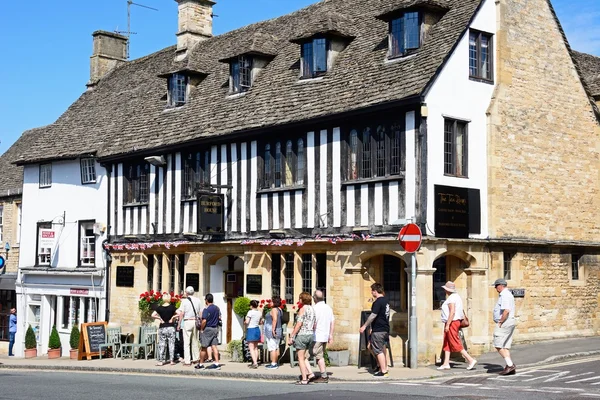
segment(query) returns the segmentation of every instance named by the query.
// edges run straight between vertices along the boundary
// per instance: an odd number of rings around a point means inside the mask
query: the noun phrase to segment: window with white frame
[[[79,235],[80,239],[79,258],[79,264],[82,266],[95,266],[95,240],[96,240],[93,229],[95,221],[79,221]]]
[[[56,232],[52,228],[52,222],[39,222],[37,228],[38,232],[37,245],[37,265],[50,265],[52,252],[53,251],[56,238],[55,236]]]
[[[185,104],[187,100],[187,93],[188,77],[182,74],[175,73],[170,77],[168,81],[169,105],[177,107]]]
[[[0,244],[2,243],[3,239],[3,206],[0,206]]]
[[[233,93],[238,93],[243,92],[249,90],[252,85],[252,71],[253,63],[252,57],[244,55],[234,60],[230,63],[230,67],[231,81],[230,91]]]
[[[95,158],[83,158],[80,160],[81,170],[81,176],[82,184],[96,183]]]
[[[50,164],[40,164],[39,169],[39,186],[40,188],[51,187],[52,183],[52,164],[48,163]]]

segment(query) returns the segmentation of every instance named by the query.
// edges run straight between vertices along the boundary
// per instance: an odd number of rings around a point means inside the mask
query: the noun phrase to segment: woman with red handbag
[[[441,318],[444,323],[444,338],[443,343],[444,359],[441,365],[436,369],[441,370],[450,369],[449,359],[451,352],[460,352],[469,364],[466,370],[472,370],[478,361],[471,357],[463,347],[459,334],[459,330],[461,327],[461,321],[465,320],[464,310],[462,300],[456,292],[456,288],[454,282],[448,281],[442,288],[445,290],[447,297],[441,308]]]

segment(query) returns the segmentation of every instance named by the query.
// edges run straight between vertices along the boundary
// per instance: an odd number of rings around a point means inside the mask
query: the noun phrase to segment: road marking
[[[549,390],[539,389],[535,389],[531,388],[533,389],[522,389],[523,391],[534,392],[552,393],[563,393],[559,390]]]
[[[566,391],[570,391],[579,392],[584,391],[584,389],[576,388],[568,388],[560,387],[560,390]],[[547,389],[552,390],[557,388],[555,387],[540,387],[543,389]]]
[[[582,396],[596,397],[600,397],[600,394],[585,393],[581,393]]]
[[[477,387],[482,385],[478,383],[454,383],[451,385],[460,385],[464,386]]]
[[[581,379],[570,381],[565,382],[567,383],[575,383],[587,381],[596,380],[600,379],[600,376],[596,376],[594,377],[593,377]]]
[[[413,383],[397,382],[393,382],[390,384],[396,385],[413,386],[422,386],[422,384],[418,383]]]
[[[592,372],[588,372],[567,376],[570,372],[571,371],[566,371],[559,373],[555,376],[548,379],[543,382],[549,382],[558,380],[563,379],[568,379],[575,378],[575,377],[588,375],[594,373]]]

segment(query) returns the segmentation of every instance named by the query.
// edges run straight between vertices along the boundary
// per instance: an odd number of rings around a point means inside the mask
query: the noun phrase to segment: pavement
[[[189,376],[203,376],[258,380],[298,380],[299,371],[298,367],[292,368],[288,362],[276,370],[268,370],[261,366],[255,370],[247,368],[248,363],[236,363],[224,358],[221,370],[215,371],[199,370],[179,364],[175,365],[155,366],[156,360],[130,359],[125,360],[108,358],[78,361],[62,358],[50,360],[45,356],[29,359],[0,355],[0,370],[13,369],[44,370],[54,371],[60,370],[109,373],[162,374]],[[510,352],[516,365],[520,367],[549,364],[574,358],[586,357],[600,354],[600,336],[574,339],[546,341],[529,344],[514,345]],[[414,369],[399,367],[390,368],[390,380],[420,380],[472,373],[466,370],[466,362],[451,362],[452,370],[438,371],[435,366],[424,366]],[[354,366],[332,367],[327,368],[331,381],[349,382],[372,381],[373,377],[367,369]],[[503,359],[495,351],[477,356],[478,363],[474,371],[481,372],[485,370],[492,371],[504,367]],[[313,368],[317,373],[319,368]]]

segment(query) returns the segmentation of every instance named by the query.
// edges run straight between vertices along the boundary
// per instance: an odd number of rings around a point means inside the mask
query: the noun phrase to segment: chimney
[[[128,38],[122,35],[106,31],[98,30],[93,33],[93,54],[90,61],[90,81],[86,84],[89,88],[93,88],[97,83],[103,77],[118,65],[127,60],[127,44]]]
[[[175,0],[178,4],[178,20],[177,45],[177,59],[183,58],[187,55],[187,51],[192,49],[198,42],[212,37],[212,8],[216,3],[210,0]]]

